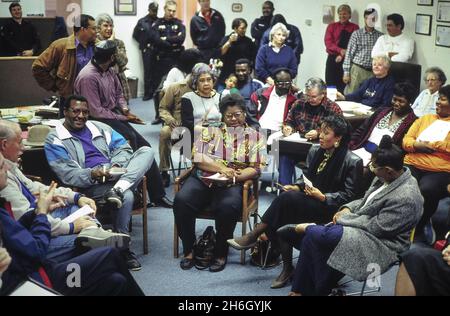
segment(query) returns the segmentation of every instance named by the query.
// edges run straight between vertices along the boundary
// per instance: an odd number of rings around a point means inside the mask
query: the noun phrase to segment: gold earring
[[[334,145],[335,148],[338,148],[340,144],[339,142],[335,142]]]

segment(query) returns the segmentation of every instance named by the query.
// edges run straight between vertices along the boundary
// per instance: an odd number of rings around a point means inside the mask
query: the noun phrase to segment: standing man
[[[35,60],[32,66],[32,72],[34,77],[40,86],[46,90],[58,92],[60,98],[60,116],[63,116],[64,99],[73,94],[74,88],[74,81],[78,74],[90,61],[94,53],[94,46],[96,39],[96,26],[95,19],[91,16],[83,14],[79,18],[79,22],[74,27],[74,34],[66,38],[63,38],[55,41]]]
[[[255,39],[255,43],[256,47],[260,48],[260,43],[264,33],[270,26],[271,20],[273,16],[274,9],[274,5],[272,1],[265,1],[263,4],[262,9],[262,13],[263,15],[259,18],[255,19],[251,26],[251,36]]]
[[[153,54],[155,33],[151,26],[157,21],[158,6],[158,2],[151,2],[148,7],[148,15],[140,19],[134,29],[133,33],[133,37],[139,44],[139,49],[141,50],[144,69],[144,93],[143,102],[152,99],[154,93],[159,83],[155,83],[152,76],[153,68],[156,62],[154,52]]]
[[[156,37],[155,38],[154,53],[156,60],[154,68],[152,68],[154,81],[157,87],[161,85],[161,81],[168,73],[172,69],[184,48],[183,44],[186,36],[186,29],[181,20],[177,19],[176,16],[177,2],[170,0],[166,2],[164,9],[164,17],[157,20],[152,26]],[[155,121],[151,122],[154,124],[160,120],[159,113],[159,106],[157,106],[156,97],[155,98]]]
[[[414,40],[409,37],[402,32],[404,28],[405,23],[402,15],[394,13],[395,14],[388,15],[386,25],[388,34],[386,34],[380,37],[375,44],[372,51],[372,57],[384,55],[389,57],[393,62],[409,62],[411,59],[414,52]]]
[[[225,30],[226,28],[224,19],[222,15],[219,11],[215,10],[210,7],[210,0],[198,0],[201,9],[192,17],[190,27],[190,32],[193,42],[202,53],[204,58],[205,63],[209,64],[210,59],[218,57],[220,43],[225,35]]]
[[[371,52],[378,38],[384,34],[374,28],[377,15],[376,9],[370,8],[364,11],[365,27],[358,30],[352,33],[347,49],[343,65],[343,82],[347,85],[345,89],[345,93],[352,93],[358,88],[363,81],[373,76],[372,69],[372,61]]]
[[[20,4],[14,1],[9,7],[9,9],[12,19],[7,21],[0,31],[4,41],[4,51],[3,55],[8,56],[32,56],[36,54],[41,47],[39,38],[35,27],[29,22],[22,19],[22,9]]]

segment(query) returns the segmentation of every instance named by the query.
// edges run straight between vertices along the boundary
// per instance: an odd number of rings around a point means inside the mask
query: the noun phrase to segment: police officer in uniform
[[[134,29],[133,33],[133,37],[139,44],[140,51],[141,49],[144,68],[144,95],[143,100],[146,101],[151,99],[155,90],[159,83],[154,81],[153,74],[153,69],[156,63],[156,58],[154,52],[154,43],[156,35],[152,26],[157,21],[158,3],[156,2],[150,2],[148,9],[148,15],[140,19]]]
[[[255,40],[256,47],[258,48],[260,47],[260,43],[264,33],[270,26],[271,20],[273,16],[274,9],[274,5],[273,2],[269,1],[265,1],[263,4],[262,11],[263,15],[259,18],[255,19],[251,26],[251,34],[252,36]]]
[[[174,66],[184,48],[183,44],[186,37],[186,29],[181,20],[175,18],[177,6],[176,1],[168,0],[164,7],[164,16],[155,22],[152,27],[156,34],[154,49],[156,64],[153,70],[153,77],[157,86],[161,85],[163,79]],[[155,94],[154,96],[155,106],[155,120],[151,123],[156,124],[163,123],[159,116],[159,95]]]

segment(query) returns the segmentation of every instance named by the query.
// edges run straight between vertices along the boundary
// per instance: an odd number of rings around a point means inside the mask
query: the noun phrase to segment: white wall
[[[327,25],[322,23],[322,5],[333,5],[337,7],[343,3],[349,4],[353,10],[353,22],[360,25],[364,25],[362,12],[372,3],[378,4],[381,9],[382,25],[382,31],[386,33],[385,20],[387,15],[393,13],[401,13],[405,20],[405,33],[412,37],[416,43],[415,53],[412,62],[422,64],[422,71],[431,66],[440,66],[450,78],[450,48],[439,47],[435,45],[437,0],[433,7],[423,6],[417,6],[417,0],[346,0],[342,1],[324,0],[287,0],[275,1],[275,13],[280,13],[284,15],[289,23],[298,26],[301,32],[305,49],[299,69],[298,83],[301,87],[309,77],[316,76],[324,78],[325,71],[326,53],[323,38]],[[224,16],[227,23],[227,33],[229,30],[233,18],[244,17],[250,25],[255,18],[260,16],[263,0],[222,1],[212,0],[212,6],[220,11]],[[415,18],[417,13],[433,15],[432,30],[431,36],[418,35],[414,34],[415,24]],[[234,13],[230,10],[232,2],[239,2],[243,4],[243,13]],[[304,24],[307,19],[313,21],[311,26]]]
[[[20,3],[22,7],[24,17],[30,14],[35,15],[41,15],[39,14],[45,15],[45,0],[21,0]],[[0,2],[0,17],[10,17],[9,8],[9,4],[10,6],[11,2]]]

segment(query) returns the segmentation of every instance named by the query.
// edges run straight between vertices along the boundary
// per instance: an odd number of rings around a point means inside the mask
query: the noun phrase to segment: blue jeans
[[[291,184],[296,181],[293,181],[293,176],[295,172],[295,165],[296,161],[289,156],[285,155],[280,155],[279,168],[279,180],[278,180],[280,184],[285,185]]]

